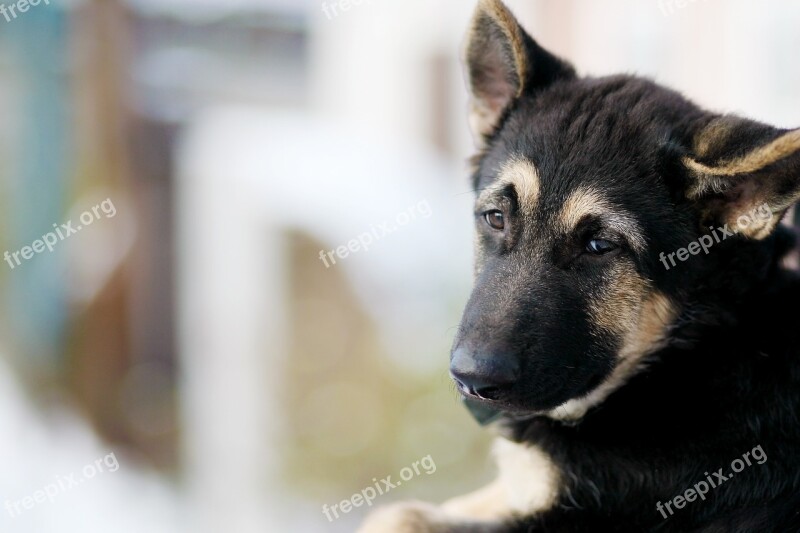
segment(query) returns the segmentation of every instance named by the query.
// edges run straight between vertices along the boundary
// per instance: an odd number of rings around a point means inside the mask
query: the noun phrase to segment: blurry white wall
[[[800,124],[799,88],[800,77],[793,51],[800,49],[800,4],[791,0],[772,0],[757,3],[750,0],[506,0],[540,44],[573,62],[582,74],[602,75],[626,72],[650,76],[715,110],[736,112],[784,126]],[[456,0],[393,2],[389,0],[373,0],[330,19],[320,9],[322,2],[311,3],[313,24],[312,99],[315,111],[364,126],[375,133],[421,140],[430,137],[430,118],[436,111],[432,98],[432,57],[445,57],[450,86],[447,107],[459,158],[472,150],[465,117],[466,97],[459,59],[464,34],[475,3]]]

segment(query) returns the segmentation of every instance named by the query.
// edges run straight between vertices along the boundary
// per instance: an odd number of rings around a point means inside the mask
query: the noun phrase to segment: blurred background
[[[488,437],[461,407],[447,374],[449,346],[469,291],[471,266],[471,199],[466,161],[472,151],[459,55],[474,2],[461,0],[39,0],[0,0],[0,137],[0,242],[5,255],[0,272],[0,506],[0,532],[353,532],[368,509],[365,504],[335,517],[322,511],[429,456],[428,465],[374,504],[404,499],[440,500],[475,489],[492,477]],[[717,111],[732,111],[788,128],[800,125],[799,4],[790,0],[507,0],[540,43],[574,62],[582,74],[633,72],[654,77]]]

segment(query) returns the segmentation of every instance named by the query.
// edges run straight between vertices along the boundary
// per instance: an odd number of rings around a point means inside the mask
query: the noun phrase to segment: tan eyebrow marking
[[[558,221],[563,231],[570,233],[584,217],[590,215],[601,217],[605,225],[626,237],[635,251],[640,252],[646,248],[646,241],[641,233],[640,229],[634,218],[611,205],[605,198],[592,188],[582,187],[572,192],[565,202],[561,211],[558,215]]]
[[[505,163],[499,171],[497,180],[484,190],[480,197],[496,194],[509,185],[513,186],[516,192],[520,206],[520,210],[526,214],[532,214],[538,204],[540,193],[540,182],[538,170],[531,161],[515,156]]]

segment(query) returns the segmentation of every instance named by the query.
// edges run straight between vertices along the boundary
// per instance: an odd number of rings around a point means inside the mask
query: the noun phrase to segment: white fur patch
[[[493,520],[505,518],[509,516],[508,492],[499,479],[472,493],[454,498],[449,500],[442,505],[442,509],[446,514],[456,517],[466,517],[481,520]]]
[[[498,481],[506,491],[509,509],[513,512],[524,514],[531,514],[548,510],[553,506],[558,495],[560,480],[560,472],[550,458],[540,449],[533,445],[515,443],[499,437],[495,442],[494,451],[500,472]]]

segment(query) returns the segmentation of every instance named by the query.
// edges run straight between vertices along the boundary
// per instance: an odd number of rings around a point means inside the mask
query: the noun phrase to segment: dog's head
[[[522,412],[565,412],[576,417],[634,374],[645,356],[663,346],[681,310],[683,290],[721,240],[758,240],[768,238],[787,209],[800,198],[800,130],[782,130],[733,116],[708,113],[676,93],[645,79],[628,76],[597,78],[578,77],[571,65],[538,46],[499,0],[482,0],[474,17],[465,55],[472,100],[472,124],[482,150],[474,161],[476,248],[475,287],[463,316],[451,358],[451,372],[462,393],[503,410]]]

